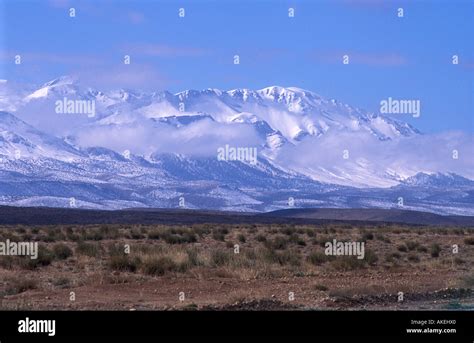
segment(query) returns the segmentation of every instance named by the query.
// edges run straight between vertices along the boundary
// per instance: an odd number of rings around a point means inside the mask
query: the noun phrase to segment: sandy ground
[[[256,269],[246,268],[197,266],[185,272],[169,272],[162,276],[145,275],[139,271],[127,271],[113,270],[107,266],[108,255],[97,257],[85,257],[76,252],[66,260],[55,260],[49,265],[32,270],[13,268],[0,268],[0,290],[5,290],[17,279],[35,280],[35,286],[16,292],[5,292],[0,300],[0,309],[47,310],[173,310],[177,309],[232,310],[290,310],[327,309],[333,310],[350,309],[474,309],[474,291],[472,286],[463,284],[460,280],[472,274],[474,262],[474,245],[464,245],[465,237],[472,237],[472,231],[462,235],[449,232],[445,234],[395,233],[386,231],[384,235],[390,242],[372,239],[366,244],[380,256],[374,265],[354,270],[335,270],[329,262],[319,266],[285,267],[274,266],[272,275]],[[383,256],[395,251],[400,244],[411,240],[423,243],[437,241],[442,248],[440,257],[432,258],[428,252],[418,252],[419,261],[411,262],[403,258],[411,252],[400,252],[401,261],[395,264],[385,261]],[[224,243],[205,235],[196,242],[185,245],[196,245],[204,251],[218,247],[225,249]],[[460,243],[462,262],[456,263],[448,250],[452,244]],[[254,239],[260,231],[250,233],[246,232],[247,240],[241,244],[243,249],[259,246]],[[308,245],[293,247],[301,252],[304,261],[305,254],[321,247],[309,244],[310,240],[307,236]],[[359,234],[355,229],[335,232],[335,237],[355,237]],[[133,241],[119,238],[120,243],[162,244],[145,238]],[[242,228],[227,233],[226,240],[233,242]],[[105,241],[97,243],[105,245],[115,241]],[[64,241],[73,248],[76,243]],[[49,241],[48,246],[57,243]],[[404,299],[399,299],[401,291]]]

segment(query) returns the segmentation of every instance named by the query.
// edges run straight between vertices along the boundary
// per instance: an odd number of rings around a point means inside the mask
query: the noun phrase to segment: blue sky
[[[245,88],[257,89],[272,85],[297,86],[372,111],[378,111],[380,101],[389,97],[397,99],[415,99],[421,101],[421,117],[416,119],[406,116],[400,119],[408,121],[424,132],[437,132],[447,130],[463,130],[474,132],[474,0],[395,1],[363,0],[294,0],[158,1],[112,1],[108,0],[86,1],[53,0],[49,1],[0,0],[0,78],[40,84],[63,74],[77,75],[84,84],[105,88],[165,89],[175,92],[186,89],[218,88],[222,89]],[[22,65],[15,65],[12,58],[17,54],[22,55]],[[123,55],[131,55],[131,65],[123,65]],[[459,55],[459,65],[452,65],[451,60],[453,54]],[[342,65],[342,57],[346,53],[350,58],[349,65]],[[288,18],[288,7],[295,8],[295,18]],[[76,8],[76,18],[69,18],[70,7]],[[185,18],[178,17],[179,7],[185,8]],[[404,18],[397,17],[398,7],[404,8]],[[240,55],[240,65],[234,65],[232,57]]]

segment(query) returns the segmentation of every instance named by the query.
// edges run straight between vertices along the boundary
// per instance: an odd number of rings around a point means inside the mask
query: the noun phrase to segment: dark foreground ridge
[[[368,209],[358,208],[350,209],[328,208],[304,208],[302,209],[291,209],[279,210],[263,214],[265,216],[279,217],[281,218],[316,219],[351,221],[376,222],[384,222],[423,225],[463,225],[470,226],[474,224],[474,216],[461,216],[451,215],[445,216],[427,212],[396,209]]]
[[[201,223],[234,224],[317,224],[340,223],[359,225],[378,225],[382,223],[394,223],[416,225],[443,225],[470,226],[474,225],[474,217],[464,216],[443,216],[431,213],[394,209],[295,209],[281,210],[265,213],[251,213],[229,212],[198,210],[174,209],[128,209],[112,211],[83,209],[50,208],[46,207],[22,207],[0,206],[0,224],[5,225],[50,225],[67,224],[71,225],[104,224],[197,224]]]

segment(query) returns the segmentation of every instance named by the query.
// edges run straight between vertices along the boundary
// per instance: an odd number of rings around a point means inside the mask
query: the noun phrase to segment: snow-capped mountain
[[[44,99],[60,97],[69,96],[74,96],[78,94],[79,90],[73,78],[68,76],[63,76],[61,77],[50,81],[46,83],[38,89],[33,92],[25,97],[25,101],[28,102],[37,99]]]
[[[96,119],[112,116],[107,123],[119,123],[123,117],[116,115],[122,113],[125,117],[131,113],[149,118],[158,118],[178,116],[208,115],[218,122],[225,123],[247,121],[265,123],[274,133],[278,132],[288,141],[297,142],[308,136],[319,136],[330,130],[366,131],[371,133],[380,140],[392,139],[396,137],[414,135],[420,132],[410,125],[379,114],[368,113],[333,99],[325,99],[315,93],[295,87],[286,88],[275,86],[264,88],[259,90],[239,89],[224,91],[216,89],[196,90],[189,90],[173,94],[166,91],[149,93],[121,89],[117,91],[103,92],[88,88],[81,91],[79,85],[70,77],[64,76],[46,83],[24,98],[26,102],[52,99],[56,100],[65,97],[72,99],[95,100],[101,110]]]
[[[453,173],[437,173],[429,174],[423,173],[419,173],[406,179],[401,182],[402,185],[421,187],[445,188],[460,189],[472,189],[474,186],[474,181]]]
[[[0,111],[0,156],[17,159],[24,158],[31,158],[35,159],[50,158],[61,160],[68,160],[80,156],[80,153],[61,139],[44,133],[34,128],[8,112]]]
[[[364,130],[373,134],[379,139],[383,140],[401,136],[407,136],[420,133],[408,124],[399,122],[384,116],[366,113],[358,109],[336,101],[325,99],[315,93],[292,87],[286,88],[274,86],[255,91],[244,89],[238,89],[227,91],[211,89],[200,91],[187,91],[176,94],[186,110],[194,113],[203,112],[212,115],[215,120],[222,122],[228,122],[246,113],[252,115],[254,121],[260,120],[266,122],[272,129],[281,133],[286,140],[293,142],[299,141],[308,135],[313,136],[319,136],[330,130],[344,130],[355,131]],[[156,115],[165,115],[162,111]]]
[[[294,199],[299,207],[397,207],[397,197],[404,195],[407,207],[441,213],[474,214],[472,160],[451,162],[434,155],[432,164],[424,160],[417,164],[419,157],[414,149],[428,138],[410,125],[384,115],[368,112],[300,88],[272,86],[258,90],[242,89],[227,90],[212,89],[183,91],[175,94],[166,91],[146,92],[131,90],[102,91],[84,87],[76,80],[67,76],[50,81],[35,89],[28,88],[0,92],[0,204],[70,206],[70,197],[75,199],[74,206],[100,208],[147,207],[177,207],[183,197],[187,208],[212,208],[249,211],[270,210],[287,207],[290,199]],[[256,150],[258,163],[253,164],[246,160],[218,160],[217,151],[227,146]],[[88,116],[83,113],[56,113],[56,103],[63,100],[92,102],[95,107],[94,116]]]

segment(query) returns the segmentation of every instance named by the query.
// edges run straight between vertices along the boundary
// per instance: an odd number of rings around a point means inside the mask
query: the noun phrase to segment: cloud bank
[[[208,119],[204,119],[179,128],[163,123],[157,123],[150,120],[143,119],[127,125],[111,125],[86,127],[76,133],[77,143],[84,147],[99,146],[108,148],[121,153],[128,149],[132,154],[145,155],[153,153],[176,153],[194,156],[211,157],[217,156],[217,149],[227,144],[238,147],[258,147],[263,143],[252,126],[247,124],[231,124],[218,123]]]
[[[400,138],[381,142],[369,132],[353,134],[349,132],[328,132],[320,137],[309,137],[296,146],[288,146],[283,149],[277,158],[278,162],[291,167],[308,175],[313,175],[322,168],[326,170],[336,172],[345,170],[347,179],[352,179],[359,183],[363,184],[365,178],[382,179],[389,175],[393,175],[395,185],[395,179],[406,178],[420,172],[432,173],[437,172],[453,172],[474,180],[474,135],[457,131],[452,131],[430,135],[426,134]]]

